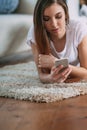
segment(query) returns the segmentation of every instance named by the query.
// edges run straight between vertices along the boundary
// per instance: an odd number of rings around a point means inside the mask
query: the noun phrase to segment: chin
[[[62,39],[65,35],[65,33],[61,33],[57,35],[59,39]]]
[[[62,39],[64,37],[62,36],[58,36],[58,39]]]
[[[56,38],[61,39],[63,36],[64,35],[56,34],[55,37],[58,37]]]

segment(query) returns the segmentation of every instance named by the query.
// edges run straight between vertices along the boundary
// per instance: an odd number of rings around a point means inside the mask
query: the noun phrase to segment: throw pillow
[[[0,0],[0,14],[8,14],[13,12],[17,9],[19,2],[19,0]]]

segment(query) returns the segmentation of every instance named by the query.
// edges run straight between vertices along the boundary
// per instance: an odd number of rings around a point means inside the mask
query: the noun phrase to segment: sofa
[[[36,3],[35,0],[19,0],[19,3],[17,8],[14,12],[7,14],[0,14],[0,58],[7,56],[9,56],[19,53],[25,52],[29,50],[30,49],[28,45],[26,43],[27,34],[29,29],[33,22],[33,14],[35,3]]]

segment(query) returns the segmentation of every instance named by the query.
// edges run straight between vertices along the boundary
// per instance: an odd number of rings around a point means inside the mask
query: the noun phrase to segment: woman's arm
[[[47,55],[39,54],[39,67],[47,68],[51,68],[50,69],[54,66],[56,60],[59,60],[51,54]]]
[[[39,77],[42,83],[43,81],[45,83],[50,82],[51,78],[50,80],[50,75],[47,73],[43,73],[41,69],[42,68],[38,66],[40,66],[39,63],[39,53],[37,47],[37,45],[32,43],[31,45],[32,51],[34,57],[34,61],[35,61],[38,72]]]
[[[85,36],[82,41],[79,45],[78,50],[80,63],[80,67],[76,67],[71,65],[70,66],[72,69],[71,75],[74,77],[81,78],[82,79],[86,79],[87,81],[87,36]]]
[[[55,66],[51,68],[50,69],[50,73],[44,72],[42,72],[42,68],[44,67],[41,67],[40,63],[39,65],[39,54],[36,44],[31,44],[32,52],[33,52],[34,60],[36,64],[39,76],[39,77],[41,81],[41,82],[46,83],[60,82],[64,82],[67,78],[70,73],[71,73],[71,69],[69,67],[64,70],[64,71],[60,73],[60,70],[63,69],[63,66],[60,66],[56,68]]]
[[[34,57],[34,61],[35,61],[38,72],[39,77],[42,82],[50,82],[50,77],[48,73],[43,73],[41,69],[41,67],[39,67],[39,53],[37,47],[37,45],[33,43],[31,44],[32,52]]]

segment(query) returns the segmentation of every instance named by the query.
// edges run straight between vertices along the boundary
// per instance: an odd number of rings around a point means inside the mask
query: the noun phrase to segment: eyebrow
[[[60,15],[62,13],[60,12],[59,12],[54,15]],[[45,15],[42,16],[45,17],[49,17],[51,16]]]

